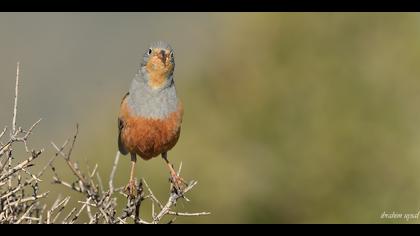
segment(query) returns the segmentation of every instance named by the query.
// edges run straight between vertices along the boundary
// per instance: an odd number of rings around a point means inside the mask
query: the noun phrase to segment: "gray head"
[[[143,62],[141,63],[141,67],[140,71],[142,75],[143,79],[145,79],[147,83],[151,88],[156,89],[160,88],[165,87],[173,82],[173,75],[175,64],[174,52],[172,48],[168,43],[162,41],[158,41],[152,43],[149,47],[144,54],[143,58]]]

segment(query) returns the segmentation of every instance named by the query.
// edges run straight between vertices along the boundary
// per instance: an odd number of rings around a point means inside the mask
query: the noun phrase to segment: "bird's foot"
[[[170,180],[172,184],[173,188],[176,192],[178,194],[182,194],[183,189],[187,186],[188,186],[184,179],[177,174],[175,173],[171,173],[171,178]]]
[[[127,194],[129,198],[135,198],[137,195],[137,190],[136,181],[134,180],[130,180],[128,184],[127,185],[124,190],[126,194]]]

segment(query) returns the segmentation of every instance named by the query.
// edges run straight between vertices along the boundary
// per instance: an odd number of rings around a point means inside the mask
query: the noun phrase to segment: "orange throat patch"
[[[172,63],[168,61],[167,59],[165,64],[161,59],[157,57],[152,57],[149,61],[146,66],[146,68],[149,78],[148,84],[150,87],[155,89],[160,88],[165,84],[171,71],[172,71],[174,67]]]

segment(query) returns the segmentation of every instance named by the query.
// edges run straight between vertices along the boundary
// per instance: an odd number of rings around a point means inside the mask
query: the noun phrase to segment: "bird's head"
[[[141,65],[141,69],[146,78],[146,81],[149,86],[154,89],[158,89],[163,87],[168,84],[172,83],[173,78],[173,74],[175,66],[174,56],[174,52],[171,46],[167,43],[160,41],[151,44],[144,54],[143,61]]]

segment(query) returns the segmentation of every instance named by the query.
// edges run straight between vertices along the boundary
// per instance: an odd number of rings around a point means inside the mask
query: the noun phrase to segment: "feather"
[[[121,133],[124,127],[124,123],[122,119],[120,118],[118,118],[118,147],[121,154],[126,155],[128,154],[128,152],[125,146],[122,141],[121,137]],[[129,94],[130,93],[126,93],[122,100],[121,105],[125,99],[126,99]]]

